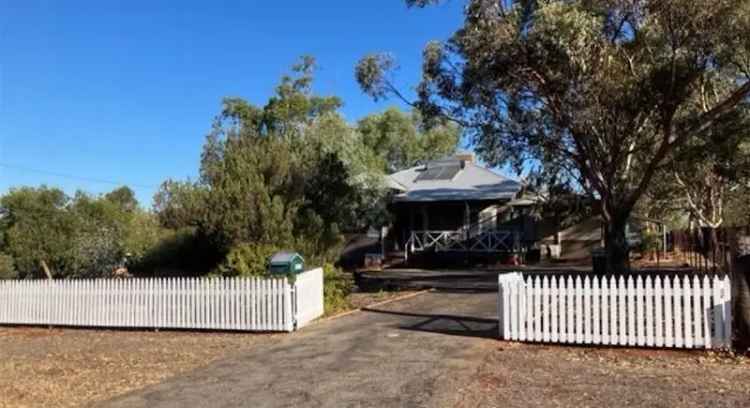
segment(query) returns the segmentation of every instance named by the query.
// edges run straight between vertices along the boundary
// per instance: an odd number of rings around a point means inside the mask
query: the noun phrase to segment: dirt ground
[[[252,348],[258,341],[267,341],[278,334],[208,333],[89,330],[33,328],[0,328],[0,371],[3,379],[0,383],[0,407],[77,406],[105,399],[158,382],[177,374],[206,364],[231,352]]]
[[[465,387],[460,390],[457,407],[674,407],[750,407],[750,359],[695,351],[687,352],[619,348],[615,349],[530,345],[514,343],[499,342],[487,346],[487,357]]]

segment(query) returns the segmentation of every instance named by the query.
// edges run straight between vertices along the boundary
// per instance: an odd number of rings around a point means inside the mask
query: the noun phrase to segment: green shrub
[[[329,315],[352,308],[348,297],[352,289],[352,282],[340,269],[335,268],[332,264],[328,263],[323,266],[324,276],[324,298],[325,314]]]
[[[140,276],[186,275],[203,275],[214,268],[222,258],[208,242],[193,228],[188,227],[177,230],[164,230],[155,245],[145,250],[142,256],[133,260],[128,266],[130,271]]]
[[[256,244],[242,243],[231,248],[224,260],[216,269],[213,273],[223,276],[262,276],[266,274],[268,267],[268,258],[280,249],[274,245],[262,244]]]
[[[0,253],[0,280],[5,279],[14,279],[18,278],[18,275],[13,258],[13,257],[7,254]]]

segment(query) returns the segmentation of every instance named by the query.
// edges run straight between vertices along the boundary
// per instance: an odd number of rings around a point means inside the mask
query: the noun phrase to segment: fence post
[[[498,295],[497,299],[498,321],[498,329],[499,339],[506,340],[507,331],[506,328],[507,319],[506,318],[507,309],[504,304],[506,296],[505,290],[501,276],[502,275],[498,275]]]
[[[283,281],[284,317],[285,330],[289,332],[294,331],[294,322],[295,318],[292,307],[292,286],[288,279],[289,278],[284,278]]]

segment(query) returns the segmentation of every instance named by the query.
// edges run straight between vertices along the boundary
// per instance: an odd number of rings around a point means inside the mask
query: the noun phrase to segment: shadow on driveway
[[[422,318],[425,319],[415,324],[404,324],[399,326],[400,329],[407,330],[436,333],[448,335],[488,338],[497,338],[498,334],[498,323],[497,319],[473,317],[469,316],[437,314],[414,313],[368,308],[362,308],[363,312],[384,314],[403,317],[416,318]]]

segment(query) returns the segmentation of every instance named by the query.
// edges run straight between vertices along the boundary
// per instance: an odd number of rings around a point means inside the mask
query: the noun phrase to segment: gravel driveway
[[[159,384],[103,404],[110,407],[235,407],[242,406],[265,407],[314,407],[453,406],[463,379],[468,380],[485,356],[480,351],[489,344],[496,343],[496,293],[431,292],[369,310],[318,323],[292,335],[281,337],[277,341],[217,362]]]
[[[501,342],[496,339],[495,293],[453,292],[426,293],[369,310],[321,322],[289,336],[280,336],[234,356],[104,404],[111,407],[392,407],[534,407],[585,406],[638,407],[705,406],[728,407],[750,406],[750,359],[714,353],[627,348],[572,347]]]

